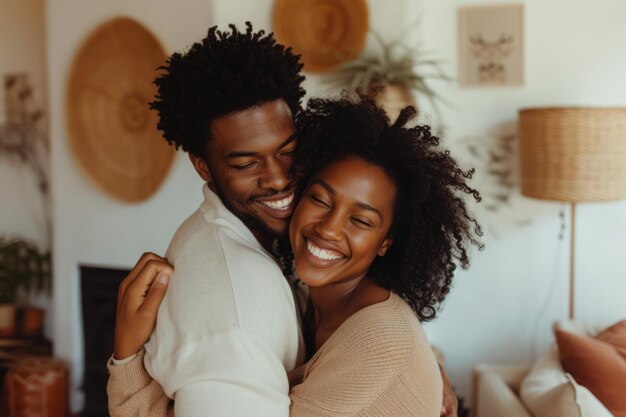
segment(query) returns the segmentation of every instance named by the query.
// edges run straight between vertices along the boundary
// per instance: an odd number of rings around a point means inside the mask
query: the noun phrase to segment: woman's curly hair
[[[415,108],[407,107],[401,112],[396,122],[391,124],[385,112],[370,98],[360,95],[356,99],[345,95],[338,99],[312,99],[296,120],[299,140],[292,174],[300,180],[300,190],[307,183],[310,175],[330,164],[350,156],[356,156],[383,169],[396,186],[394,213],[390,234],[394,240],[386,255],[375,259],[369,273],[370,278],[383,287],[396,293],[408,302],[421,320],[428,321],[435,317],[437,308],[449,291],[456,266],[469,267],[468,245],[473,244],[482,249],[482,244],[477,238],[483,234],[480,225],[469,213],[464,198],[466,194],[480,202],[480,194],[467,184],[474,170],[463,171],[448,151],[439,147],[440,139],[432,134],[429,126],[405,127],[406,123],[416,114]]]
[[[294,116],[302,109],[300,102],[305,93],[301,85],[305,78],[300,73],[302,65],[291,49],[277,43],[272,34],[266,35],[264,31],[254,32],[251,23],[247,22],[245,32],[239,32],[235,25],[229,25],[230,31],[223,32],[214,27],[210,28],[206,37],[193,45],[185,54],[174,53],[160,69],[165,72],[154,81],[159,91],[150,107],[159,113],[158,129],[162,131],[168,142],[196,156],[205,157],[206,144],[210,136],[210,125],[215,118],[278,99],[284,99]]]

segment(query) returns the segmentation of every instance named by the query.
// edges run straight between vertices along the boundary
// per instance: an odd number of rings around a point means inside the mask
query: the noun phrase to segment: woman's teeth
[[[338,259],[343,258],[343,255],[337,252],[324,249],[319,247],[307,239],[306,244],[308,251],[316,257],[325,260],[334,260]]]
[[[276,210],[285,210],[289,208],[294,198],[294,193],[291,193],[290,195],[280,200],[272,201],[267,201],[261,200],[260,202],[269,207]]]

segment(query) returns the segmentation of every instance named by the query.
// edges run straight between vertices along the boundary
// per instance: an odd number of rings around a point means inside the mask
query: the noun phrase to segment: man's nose
[[[259,186],[264,189],[270,189],[280,191],[284,190],[289,185],[288,173],[289,165],[277,160],[270,160],[266,162],[265,169],[259,181]]]

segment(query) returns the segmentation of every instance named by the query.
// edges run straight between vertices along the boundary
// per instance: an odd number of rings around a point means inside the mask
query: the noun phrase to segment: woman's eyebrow
[[[336,190],[330,185],[321,179],[317,178],[311,181],[311,185],[317,184],[323,187],[329,193],[334,196],[336,195]],[[374,212],[382,221],[382,215],[380,211],[376,208],[366,203],[362,202],[358,202],[356,205],[360,208]]]
[[[378,215],[378,216],[382,221],[382,215],[380,211],[374,207],[368,204],[362,202],[358,202],[360,203],[357,203],[357,206],[363,209],[371,211]]]

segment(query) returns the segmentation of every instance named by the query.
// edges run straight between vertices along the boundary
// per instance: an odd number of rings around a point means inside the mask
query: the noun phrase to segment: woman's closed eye
[[[358,225],[358,226],[365,227],[369,228],[373,226],[371,222],[369,220],[359,217],[352,217],[351,219],[353,222],[354,223]]]
[[[330,207],[330,204],[321,197],[314,194],[311,194],[310,197],[311,199],[316,205],[328,208]]]

